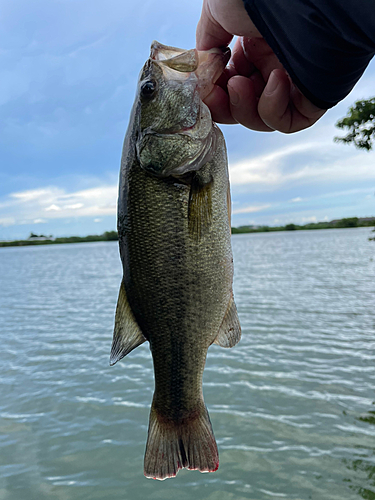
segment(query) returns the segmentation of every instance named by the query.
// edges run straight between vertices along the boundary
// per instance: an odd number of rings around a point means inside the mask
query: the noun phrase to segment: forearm
[[[246,9],[252,21],[270,46],[291,77],[293,81],[307,98],[319,108],[328,108],[334,106],[348,94],[363,73],[375,52],[375,9],[372,1],[366,0],[316,0],[312,2],[304,0],[243,0]]]

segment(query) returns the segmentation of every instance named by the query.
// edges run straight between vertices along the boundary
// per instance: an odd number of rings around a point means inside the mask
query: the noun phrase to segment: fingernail
[[[228,85],[228,90],[230,101],[233,106],[237,106],[240,100],[238,93],[235,91],[234,91],[232,87]]]
[[[269,95],[273,94],[276,90],[279,84],[279,80],[276,75],[274,71],[272,71],[264,91],[265,94]]]

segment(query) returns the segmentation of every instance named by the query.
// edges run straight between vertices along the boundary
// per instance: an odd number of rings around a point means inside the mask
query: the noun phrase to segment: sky
[[[0,240],[26,238],[31,233],[59,236],[97,234],[116,229],[116,209],[118,177],[122,146],[135,93],[139,71],[148,57],[152,40],[187,49],[195,46],[195,31],[201,8],[201,0],[178,2],[170,0],[32,0],[1,0],[0,12]],[[363,77],[347,98],[329,112],[310,129],[290,135],[254,132],[237,125],[221,126],[227,142],[232,194],[232,225],[277,225],[291,223],[299,224],[355,216],[375,216],[375,152],[368,153],[333,141],[334,137],[343,133],[334,126],[356,100],[373,96],[375,85],[375,62],[372,61]]]

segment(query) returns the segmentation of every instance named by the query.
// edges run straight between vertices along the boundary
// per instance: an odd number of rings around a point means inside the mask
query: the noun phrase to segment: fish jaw
[[[210,127],[206,136],[193,138],[197,131],[193,128],[187,129],[178,134],[145,134],[139,144],[137,144],[137,151],[141,166],[150,173],[160,178],[173,177],[178,179],[189,173],[199,170],[204,165],[212,159],[212,151],[214,150],[216,142],[216,130]]]
[[[215,48],[205,51],[199,51],[196,49],[191,49],[186,51],[173,47],[163,45],[156,41],[154,41],[151,46],[150,58],[161,63],[163,66],[182,73],[190,73],[194,72],[198,83],[197,87],[201,100],[204,100],[212,90],[216,81],[223,71],[230,58],[230,49],[227,47],[223,49]]]
[[[214,48],[206,51],[198,51],[198,66],[195,72],[198,80],[198,91],[202,101],[210,94],[214,87],[214,84],[222,73],[230,58],[231,51],[228,47],[223,50],[218,48]]]
[[[215,136],[210,110],[202,101],[213,88],[214,82],[224,69],[230,53],[229,49],[224,52],[218,48],[207,51],[200,51],[193,49],[187,51],[163,45],[158,42],[153,42],[149,59],[146,63],[141,74],[138,90],[140,97],[140,117],[138,138],[136,142],[137,156],[141,167],[153,175],[160,177],[180,177],[197,170],[211,159],[210,151],[214,150]]]

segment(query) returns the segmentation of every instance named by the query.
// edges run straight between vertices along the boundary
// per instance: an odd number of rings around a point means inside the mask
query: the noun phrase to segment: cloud
[[[49,207],[45,208],[45,211],[60,211],[61,209],[60,207],[54,204],[50,205]]]
[[[21,192],[11,193],[9,196],[16,199],[23,201],[21,202],[26,202],[34,200],[36,200],[42,197],[47,196],[50,194],[50,189],[37,189],[35,190],[28,190]]]
[[[342,148],[336,146],[330,141],[322,141],[318,135],[314,141],[298,143],[287,147],[282,147],[272,152],[245,159],[230,165],[230,178],[234,193],[238,186],[250,185],[265,189],[276,189],[287,185],[288,188],[295,185],[330,182],[358,182],[358,179],[375,179],[375,152],[366,153],[353,149],[347,149],[347,154],[343,155]],[[294,201],[301,201],[298,197]]]
[[[302,200],[302,198],[301,197],[297,197],[292,199],[291,198],[290,202],[294,203],[298,202],[301,202]]]
[[[73,217],[98,217],[116,214],[117,186],[114,185],[110,186],[103,186],[72,192],[53,186],[19,192],[11,193],[0,201],[0,206],[1,212],[4,217],[0,218],[0,225],[5,226],[9,226],[18,224],[37,223],[44,223],[49,220]]]
[[[230,180],[232,185],[241,184],[257,183],[268,184],[278,184],[281,180],[281,173],[279,170],[280,164],[287,158],[298,153],[305,153],[312,150],[315,143],[303,143],[281,148],[270,153],[263,154],[256,157],[243,160],[230,165]]]
[[[0,218],[0,226],[7,227],[11,226],[16,224],[16,219],[13,217],[2,217],[4,218]]]
[[[301,217],[301,222],[304,223],[308,223],[312,222],[313,223],[317,222],[317,217],[315,216],[311,216],[307,217]]]
[[[250,206],[249,206],[233,210],[232,213],[234,214],[251,213],[258,212],[264,210],[272,206],[269,204],[264,204],[266,205]]]
[[[63,208],[67,209],[71,209],[76,210],[82,208],[84,206],[83,203],[76,203],[71,205],[67,205]]]

